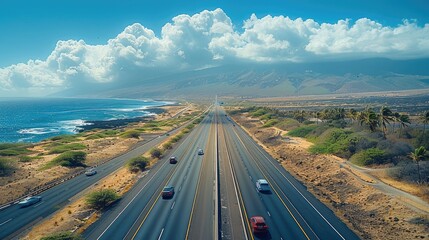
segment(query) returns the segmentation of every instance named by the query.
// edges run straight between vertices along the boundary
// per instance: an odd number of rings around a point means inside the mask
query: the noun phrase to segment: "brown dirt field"
[[[293,175],[307,187],[309,191],[333,211],[344,222],[363,239],[421,239],[429,237],[429,215],[417,212],[397,199],[374,188],[370,184],[373,180],[360,172],[343,166],[341,162],[346,160],[327,155],[312,155],[307,150],[311,144],[304,139],[292,137],[283,137],[283,133],[279,134],[279,129],[271,128],[261,128],[262,124],[258,119],[249,118],[245,115],[232,116],[236,122],[242,126],[246,131]]]

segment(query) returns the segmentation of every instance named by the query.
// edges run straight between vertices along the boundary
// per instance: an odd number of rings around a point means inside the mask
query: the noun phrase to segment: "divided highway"
[[[233,173],[235,182],[238,188],[238,195],[241,205],[241,210],[246,226],[247,239],[359,239],[346,225],[334,215],[332,211],[325,206],[306,190],[304,186],[296,180],[274,159],[268,154],[257,144],[222,111],[220,115],[221,128],[225,137],[226,146]],[[264,217],[269,228],[269,233],[266,235],[257,235],[253,234],[248,218],[255,215]],[[271,193],[261,193],[256,190],[255,182],[259,179],[266,179],[271,187]]]
[[[178,144],[170,154],[156,163],[119,202],[103,213],[100,218],[84,232],[84,239],[214,239],[327,239],[331,240],[342,239],[359,239],[346,225],[334,215],[332,211],[310,194],[302,184],[296,180],[274,159],[267,153],[248,135],[226,115],[225,111],[215,104],[204,119],[183,139]],[[109,162],[98,169],[99,173],[92,177],[80,176],[47,191],[42,194],[44,200],[40,203],[25,209],[19,209],[16,205],[0,211],[0,239],[9,238],[15,235],[16,231],[29,226],[68,203],[68,199],[75,195],[122,165],[131,157],[139,155],[162,141],[165,137],[159,137]],[[269,228],[268,234],[254,234],[249,219],[253,216],[263,216]],[[259,179],[266,179],[272,188],[270,193],[261,193],[256,190],[255,182]],[[175,193],[172,198],[164,199],[161,195],[162,190],[166,185],[175,187]],[[168,160],[170,156],[175,156],[178,162],[172,165]],[[203,155],[198,154],[199,149],[205,150]]]

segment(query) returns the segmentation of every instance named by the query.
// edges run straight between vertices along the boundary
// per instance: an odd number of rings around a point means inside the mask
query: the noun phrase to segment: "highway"
[[[62,207],[66,205],[70,202],[70,199],[121,167],[130,159],[134,157],[139,156],[156,146],[167,137],[163,135],[142,142],[135,148],[111,160],[104,164],[97,167],[97,174],[93,176],[88,177],[83,174],[62,183],[39,194],[42,198],[41,202],[25,208],[19,208],[19,206],[15,204],[0,210],[0,239],[10,239],[18,237],[24,230],[29,228]],[[174,134],[183,128],[178,128],[178,129],[171,131],[170,134]]]
[[[220,116],[221,130],[224,136],[229,157],[225,160],[229,160],[231,164],[235,182],[238,188],[238,197],[241,203],[241,209],[243,218],[247,220],[252,216],[258,215],[264,217],[269,227],[269,234],[265,235],[256,235],[252,233],[249,221],[245,222],[247,239],[359,239],[346,225],[334,215],[332,211],[315,198],[312,194],[308,192],[302,184],[295,179],[274,159],[268,154],[224,113],[220,111]],[[271,193],[267,194],[258,192],[255,185],[256,179],[267,179],[271,187]]]
[[[201,178],[203,166],[210,160],[215,153],[213,142],[214,136],[214,113],[210,112],[206,117],[179,145],[172,153],[161,160],[151,170],[116,206],[103,214],[101,218],[84,233],[85,239],[184,239],[195,235],[195,230],[191,230],[191,220],[199,218],[198,196],[197,191],[205,181]],[[165,185],[175,186],[175,195],[170,199],[161,199],[160,193]],[[176,156],[178,163],[171,165],[168,161],[170,156]],[[204,149],[205,155],[197,155],[198,148]],[[212,213],[208,219],[213,232]]]
[[[100,218],[83,233],[84,239],[248,239],[359,239],[333,212],[319,201],[299,182],[295,179],[274,159],[267,153],[242,129],[229,118],[223,109],[215,104],[204,119],[186,137],[179,141],[173,150],[152,166],[145,176],[139,179],[132,189],[125,194],[122,199],[102,214]],[[39,204],[23,209],[13,206],[1,211],[0,224],[0,238],[10,237],[12,233],[41,219],[67,203],[69,198],[75,195],[122,165],[130,158],[148,149],[161,141],[165,137],[160,137],[117,158],[102,166],[94,177],[80,176],[43,193],[43,201]],[[268,234],[253,234],[249,220],[251,216],[263,216],[269,228]],[[265,178],[271,186],[271,193],[261,193],[256,190],[255,180]],[[166,184],[175,187],[175,195],[169,199],[161,199],[161,191]],[[178,161],[175,165],[168,162],[170,156],[175,156]],[[17,227],[10,225],[21,221],[26,223]],[[199,148],[204,149],[205,155],[197,155]],[[29,222],[25,217],[32,216]]]

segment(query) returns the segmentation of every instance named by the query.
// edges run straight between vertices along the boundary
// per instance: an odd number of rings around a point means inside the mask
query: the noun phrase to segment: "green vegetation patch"
[[[81,150],[86,148],[87,147],[83,144],[79,143],[69,143],[71,144],[60,145],[53,148],[49,151],[49,154],[56,154],[63,153],[68,151],[77,150]]]
[[[142,156],[138,156],[140,157],[136,157],[129,160],[127,164],[129,170],[132,172],[144,171],[149,164],[149,160],[146,158]]]
[[[363,150],[355,154],[350,158],[351,162],[357,165],[361,166],[365,166],[375,164],[383,164],[386,160],[386,158],[385,151],[377,148],[368,148],[370,149]]]
[[[79,141],[78,137],[81,136],[77,134],[75,135],[65,135],[55,136],[51,138],[47,139],[49,140],[63,143],[70,143],[72,142]]]
[[[300,125],[300,124],[297,120],[289,118],[285,118],[287,119],[280,120],[275,126],[283,130],[287,130],[287,131],[295,129],[299,127]]]
[[[133,129],[134,130],[129,130],[124,132],[124,133],[121,134],[121,137],[126,138],[136,138],[138,139],[140,137],[141,133],[140,131]]]
[[[316,140],[316,144],[312,146],[309,150],[313,153],[329,153],[347,157],[347,155],[350,155],[350,151],[349,147],[351,143],[349,136],[351,135],[352,131],[347,131],[343,129],[332,128],[327,130]]]
[[[40,240],[80,240],[84,239],[80,236],[76,234],[69,232],[61,232],[57,233],[54,233],[47,236],[41,238]]]
[[[84,161],[86,160],[86,153],[81,151],[69,151],[61,154],[55,158],[50,162],[46,165],[45,164],[44,169],[50,168],[50,167],[58,165],[66,167],[85,167]]]
[[[309,125],[305,126],[299,127],[290,131],[289,131],[287,135],[294,137],[302,137],[304,138],[308,136],[311,132],[315,130],[318,126],[314,125]]]
[[[90,207],[97,210],[102,210],[104,209],[116,201],[120,199],[120,196],[112,189],[100,189],[102,190],[95,191],[87,195],[86,200],[87,205]]]
[[[259,117],[263,115],[267,114],[268,110],[267,112],[267,109],[262,108],[258,108],[256,111],[250,112],[250,115],[253,117]]]
[[[20,162],[30,162],[37,159],[42,159],[42,157],[40,156],[29,156],[23,155],[25,156],[20,156],[18,160]]]
[[[7,176],[11,174],[15,169],[15,161],[11,160],[12,159],[0,158],[0,176]]]
[[[160,159],[162,156],[163,155],[163,151],[161,149],[154,147],[156,148],[152,148],[150,151],[150,154],[152,158],[156,158]]]
[[[264,123],[262,127],[264,128],[271,127],[275,125],[279,122],[277,119],[271,119],[269,120],[265,123]]]
[[[30,147],[29,146],[28,144],[16,143],[4,143],[0,144],[0,156],[15,156],[27,154],[32,152],[26,148]]]

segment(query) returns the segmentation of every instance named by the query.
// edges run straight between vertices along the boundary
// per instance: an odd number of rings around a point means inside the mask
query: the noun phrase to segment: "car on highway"
[[[265,233],[268,231],[268,227],[265,222],[265,219],[261,216],[254,216],[250,218],[251,226],[253,232],[256,233]]]
[[[174,196],[175,190],[174,192],[174,187],[172,186],[165,186],[162,191],[162,198],[165,199],[171,198]]]
[[[203,149],[199,149],[198,151],[198,155],[204,155],[204,153]]]
[[[95,168],[90,168],[86,170],[85,173],[86,176],[92,176],[96,174],[97,172]]]
[[[21,208],[29,206],[39,202],[43,199],[42,198],[41,196],[29,196],[18,202],[18,204]]]
[[[176,164],[177,162],[177,158],[175,156],[171,156],[169,160],[170,164]]]
[[[258,179],[256,182],[256,187],[259,192],[271,192],[270,186],[267,180],[263,179]]]

